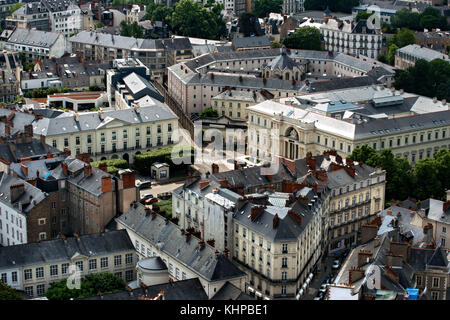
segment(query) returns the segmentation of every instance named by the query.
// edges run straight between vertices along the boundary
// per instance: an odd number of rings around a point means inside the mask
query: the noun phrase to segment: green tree
[[[69,289],[67,286],[67,280],[51,283],[50,286],[45,295],[49,300],[65,300],[90,297],[97,295],[99,291],[106,294],[119,291],[125,289],[125,283],[123,279],[118,277],[111,273],[99,273],[95,274],[90,274],[85,276],[84,280],[81,281],[80,289]]]
[[[100,21],[99,21],[95,23],[94,26],[95,29],[101,28],[105,26],[104,23],[103,23]]]
[[[282,44],[280,42],[276,41],[271,41],[271,48],[275,49],[276,48],[281,48],[282,46]]]
[[[274,13],[281,13],[282,8],[283,0],[255,0],[254,8],[253,13],[257,16],[261,18],[266,17],[269,13],[273,12]]]
[[[414,44],[417,40],[413,32],[413,31],[410,30],[406,28],[400,28],[402,29],[398,30],[394,37],[388,39],[387,44],[388,42],[388,45],[394,44],[399,48],[401,48],[410,44]]]
[[[0,300],[22,300],[23,298],[16,290],[0,281]]]
[[[153,10],[151,17],[152,20],[155,21],[166,21],[167,24],[173,13],[173,9],[167,6],[159,5]]]
[[[373,14],[367,11],[361,11],[359,12],[358,13],[355,18],[356,22],[357,22],[362,19],[362,20],[366,20]]]
[[[226,35],[226,28],[224,20],[221,17],[220,13],[223,8],[223,4],[216,4],[209,10],[203,7],[197,2],[190,0],[182,0],[176,3],[175,9],[171,17],[170,24],[172,31],[180,35],[203,38],[210,39],[219,39]]]
[[[316,28],[307,26],[308,27],[302,27],[298,29],[293,33],[284,39],[283,43],[287,48],[296,49],[317,50],[321,50],[321,35],[320,31]]]
[[[442,190],[446,190],[450,189],[450,149],[446,148],[441,148],[438,152],[434,154],[434,159],[436,160],[436,164],[438,172],[438,176],[441,183],[442,189]]]
[[[387,60],[390,65],[394,65],[395,63],[395,55],[396,51],[400,48],[395,44],[391,44],[389,47],[387,56]]]
[[[439,172],[437,162],[434,158],[427,158],[421,160],[415,164],[414,173],[415,178],[417,182],[421,182],[415,185],[415,195],[417,199],[423,200],[432,197],[440,197],[444,195],[444,191],[442,187],[441,181],[439,179]]]
[[[239,17],[239,22],[240,32],[244,34],[247,37],[252,35],[259,36],[263,35],[263,31],[262,31],[259,23],[258,18],[255,14],[251,13],[242,13]]]
[[[17,10],[21,7],[22,7],[23,3],[19,3],[21,2],[17,3],[16,3],[11,6],[9,12],[10,12],[10,16],[11,15]]]
[[[120,35],[122,36],[138,38],[143,38],[143,32],[137,22],[129,23],[127,23],[124,21],[121,22]]]
[[[410,11],[406,8],[397,11],[391,18],[391,24],[393,28],[401,28],[403,27],[414,30],[419,30],[421,29],[420,24],[421,15],[419,13]]]
[[[219,116],[217,110],[215,110],[211,107],[207,107],[209,108],[204,109],[200,116],[202,117],[206,117],[217,118]]]
[[[347,158],[349,158],[355,161],[364,163],[370,166],[377,165],[379,160],[378,157],[379,157],[377,153],[374,149],[367,145],[363,145],[363,146],[356,148],[352,151],[352,154]]]

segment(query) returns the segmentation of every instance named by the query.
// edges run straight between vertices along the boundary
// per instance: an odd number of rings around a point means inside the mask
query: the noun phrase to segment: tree
[[[320,31],[316,28],[307,26],[308,27],[302,27],[298,29],[293,33],[284,39],[283,43],[287,48],[296,49],[317,50],[321,50],[321,35]]]
[[[255,15],[261,18],[266,17],[268,13],[281,13],[282,8],[283,0],[255,0],[255,6],[253,12]]]
[[[23,298],[16,290],[0,281],[0,300],[22,300]]]
[[[122,36],[138,38],[143,38],[143,32],[137,22],[129,23],[127,23],[124,21],[121,22],[120,35]]]
[[[261,29],[258,19],[256,15],[252,13],[242,13],[239,17],[239,22],[240,32],[244,34],[247,37],[252,35],[259,36],[263,35],[263,31]]]
[[[209,108],[204,109],[200,116],[202,117],[206,117],[217,118],[219,116],[217,110],[215,110],[211,107],[207,107]]]
[[[16,3],[11,6],[9,12],[10,12],[10,16],[11,15],[23,5],[23,3],[19,3],[21,2],[17,3]]]
[[[406,28],[414,30],[420,30],[420,19],[421,17],[419,13],[410,11],[406,8],[397,11],[390,19],[392,27],[397,29],[398,28],[406,27]]]
[[[442,190],[446,190],[450,189],[450,149],[445,148],[441,148],[438,152],[434,154],[434,158],[436,161],[436,163],[438,174],[439,179],[441,183],[442,189]]]
[[[442,187],[441,181],[439,179],[439,172],[437,162],[434,158],[427,158],[421,160],[415,164],[414,174],[416,181],[420,182],[415,185],[415,198],[422,200],[432,197],[440,197],[444,195],[444,191]]]
[[[182,0],[176,3],[175,9],[171,17],[170,24],[172,31],[185,36],[196,37],[210,39],[219,39],[226,35],[226,25],[220,14],[223,8],[223,4],[220,3],[216,4],[209,10],[203,7],[197,2],[190,0]]]
[[[94,26],[95,29],[101,28],[105,26],[104,23],[103,23],[100,21],[99,21],[95,23]]]
[[[155,21],[166,21],[167,24],[169,20],[170,21],[171,16],[173,13],[173,9],[167,6],[162,5],[158,5],[153,11],[151,17],[152,20]]]
[[[387,56],[387,60],[390,65],[394,65],[395,63],[395,55],[396,51],[400,48],[395,44],[391,44],[389,47]]]
[[[280,42],[276,41],[271,41],[271,48],[275,49],[277,48],[281,48],[282,46],[282,44]]]
[[[352,151],[352,154],[347,158],[349,158],[355,161],[364,163],[371,166],[378,163],[378,155],[374,149],[367,145],[363,145],[363,146],[356,148]]]
[[[125,288],[125,283],[123,279],[118,277],[111,273],[97,273],[95,274],[89,274],[85,276],[84,280],[81,281],[80,289],[69,289],[67,286],[67,280],[51,283],[50,286],[45,295],[49,300],[65,300],[90,297],[97,295],[100,290],[103,293],[110,293],[122,290]]]
[[[359,12],[358,13],[355,18],[356,22],[358,22],[360,20],[366,20],[373,14],[367,11],[361,11]]]
[[[406,28],[400,28],[402,29],[398,30],[394,37],[388,39],[388,42],[387,40],[388,45],[394,44],[399,48],[401,48],[410,44],[414,44],[417,40],[413,32],[410,30]]]

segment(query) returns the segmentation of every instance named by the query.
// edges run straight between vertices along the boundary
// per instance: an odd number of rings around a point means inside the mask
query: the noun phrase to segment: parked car
[[[322,284],[319,290],[321,292],[325,293],[327,289],[327,284],[325,283],[323,284]]]
[[[148,205],[159,201],[158,198],[150,198],[145,200],[145,204]]]
[[[136,186],[139,190],[151,188],[151,181],[141,181],[143,182],[138,182],[136,185]]]
[[[332,266],[333,269],[338,269],[340,266],[339,260],[335,260]]]
[[[152,198],[153,198],[155,197],[151,194],[143,194],[145,195],[141,195],[141,200],[146,200]]]

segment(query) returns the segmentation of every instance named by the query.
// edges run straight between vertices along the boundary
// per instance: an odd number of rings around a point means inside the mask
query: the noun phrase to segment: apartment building
[[[125,229],[134,244],[140,260],[148,257],[159,256],[168,268],[170,278],[174,281],[199,278],[208,298],[212,297],[228,282],[243,291],[245,290],[246,274],[240,270],[224,255],[208,244],[192,235],[188,230],[182,229],[173,223],[146,208],[141,203],[137,203],[131,207],[127,213],[116,219],[119,229]]]
[[[59,239],[4,247],[0,247],[0,272],[2,281],[17,290],[24,291],[27,296],[31,298],[44,296],[51,283],[64,280],[74,274],[74,270],[78,271],[81,279],[90,274],[109,272],[122,278],[126,281],[132,281],[136,279],[135,265],[136,261],[136,254],[132,243],[126,231],[122,230],[81,236],[75,233],[73,237],[63,237]]]
[[[75,2],[67,0],[42,0],[41,2],[47,10],[49,15],[51,27],[51,31],[61,33],[66,37],[83,29],[83,16],[82,12],[80,8]]]
[[[367,20],[361,20],[356,22],[331,18],[326,18],[320,28],[321,33],[325,44],[325,50],[336,52],[348,53],[355,55],[363,55],[372,58],[377,58],[381,51],[382,45],[382,35],[380,29],[370,28],[367,24]]]
[[[369,145],[377,151],[390,148],[396,157],[403,157],[413,164],[421,159],[430,157],[441,148],[449,146],[449,110],[446,102],[403,92],[395,91],[378,86],[373,86],[304,95],[281,100],[283,104],[272,101],[266,101],[248,108],[249,121],[248,125],[249,131],[248,146],[250,155],[257,158],[272,157],[273,143],[278,143],[279,155],[293,159],[303,158],[307,152],[318,155],[329,148],[337,150],[345,156],[350,155],[354,149],[363,145]],[[270,136],[276,132],[271,129],[278,130],[279,136]]]
[[[30,2],[23,5],[9,16],[5,19],[6,28],[13,29],[17,28],[28,29],[35,29],[45,31],[52,31],[51,26],[50,19],[50,15],[45,5],[41,2]]]
[[[178,128],[178,118],[165,104],[147,96],[136,102],[136,107],[118,110],[92,112],[74,113],[68,112],[54,118],[38,118],[33,123],[34,135],[44,135],[46,142],[56,148],[63,149],[67,148],[75,155],[82,153],[89,153],[93,161],[122,158],[133,163],[134,155],[161,146],[165,146],[172,143],[171,137],[173,132]]]
[[[211,104],[211,99],[218,94],[227,89],[244,91],[265,89],[276,98],[284,98],[293,96],[299,93],[306,93],[309,87],[306,82],[293,80],[284,80],[273,78],[260,78],[264,67],[268,65],[276,58],[282,61],[287,61],[279,57],[284,54],[278,49],[268,49],[266,50],[253,50],[204,54],[188,61],[168,67],[168,75],[167,86],[169,94],[176,100],[187,114],[200,113]],[[291,60],[305,69],[304,72],[322,76],[324,74],[338,78],[343,77],[363,77],[378,68],[386,72],[383,76],[393,73],[392,68],[370,59],[353,57],[342,53],[333,53],[322,51],[300,50],[286,50],[286,56]],[[329,81],[320,81],[321,84]]]
[[[396,68],[404,70],[415,65],[416,61],[420,59],[423,59],[429,62],[435,59],[441,59],[450,62],[450,59],[448,55],[442,53],[423,46],[423,45],[412,44],[401,48],[396,50],[395,57],[395,66]]]
[[[8,38],[5,44],[5,49],[25,54],[26,59],[30,62],[39,59],[55,57],[60,57],[66,52],[66,43],[63,34],[56,32],[50,32],[38,30],[16,28]]]
[[[153,78],[162,78],[165,73],[166,67],[175,64],[193,57],[192,47],[188,38],[154,39],[138,39],[130,37],[125,37],[91,31],[82,31],[68,39],[73,52],[88,61],[109,59],[138,58],[141,62],[151,70]]]
[[[422,220],[422,224],[431,230],[435,244],[440,245],[443,249],[450,250],[450,238],[448,230],[450,230],[450,199],[447,199],[447,201],[443,201],[434,199],[426,199],[428,200],[421,201],[420,204],[418,213]]]
[[[325,209],[324,202],[327,196],[316,193],[312,188],[305,187],[296,191],[294,200],[291,194],[285,194],[287,198],[280,194],[274,194],[248,195],[249,200],[242,203],[237,207],[233,216],[233,229],[229,231],[233,234],[233,259],[248,275],[249,280],[247,288],[247,292],[258,299],[294,298],[302,288],[322,254],[323,219],[325,221]]]
[[[226,116],[232,119],[241,120],[247,120],[248,117],[247,112],[247,108],[253,105],[274,97],[268,92],[263,90],[259,91],[245,91],[231,90],[227,90],[211,98],[211,107],[218,112],[219,115]]]

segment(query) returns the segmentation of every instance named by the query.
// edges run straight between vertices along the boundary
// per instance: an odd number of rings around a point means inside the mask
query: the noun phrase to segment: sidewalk
[[[301,297],[301,300],[313,300],[318,294],[321,284],[324,282],[325,278],[331,274],[333,270],[332,269],[333,262],[335,257],[329,256],[327,257],[326,257],[324,262],[320,262],[320,267],[319,272],[317,272],[312,281],[307,289],[305,294]]]

